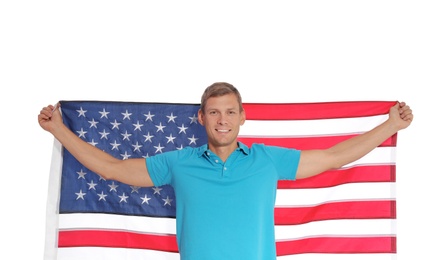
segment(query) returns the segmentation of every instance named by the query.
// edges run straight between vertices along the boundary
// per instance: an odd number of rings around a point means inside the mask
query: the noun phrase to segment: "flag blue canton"
[[[199,123],[197,119],[198,104],[138,103],[106,102],[88,101],[60,101],[64,123],[78,136],[85,141],[121,160],[132,158],[143,158],[170,151],[181,149],[186,146],[198,147],[208,142],[205,130]],[[104,179],[78,162],[68,151],[64,149],[59,213],[108,213],[128,215],[175,217],[176,209],[175,196],[172,187],[168,185],[157,187],[135,187],[115,181]]]

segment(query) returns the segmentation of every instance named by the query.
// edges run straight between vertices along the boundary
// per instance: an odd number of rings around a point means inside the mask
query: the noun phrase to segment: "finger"
[[[39,123],[41,121],[45,121],[51,118],[45,113],[46,112],[42,110],[42,112],[38,115],[38,119]]]
[[[52,117],[54,111],[54,107],[53,105],[49,105],[47,106],[42,108],[40,112],[40,118],[48,120],[46,119],[48,119]]]
[[[406,107],[406,103],[404,102],[397,102],[397,103],[396,105],[399,112],[400,115],[403,111],[403,108]]]
[[[43,107],[41,111],[40,112],[41,115],[46,115],[44,116],[50,117],[52,114],[52,106],[46,106],[48,107]]]
[[[406,110],[410,108],[405,102],[398,102],[399,106],[398,108],[399,114],[401,114]]]
[[[414,118],[413,117],[412,110],[408,107],[405,109],[404,110],[401,115],[401,118],[405,120],[410,119]]]
[[[403,107],[401,113],[402,114],[406,115],[412,113],[412,112],[411,108],[407,105]]]

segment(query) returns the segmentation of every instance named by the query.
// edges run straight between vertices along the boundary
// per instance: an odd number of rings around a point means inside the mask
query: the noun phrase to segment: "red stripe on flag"
[[[387,114],[390,107],[394,105],[395,101],[353,101],[349,102],[335,102],[313,103],[285,104],[278,104],[272,103],[268,104],[248,103],[244,103],[243,105],[248,120],[306,120],[334,118],[343,118],[379,115]]]
[[[313,149],[323,149],[328,148],[340,142],[348,139],[357,135],[342,135],[338,136],[333,136],[311,137],[298,138],[294,137],[288,138],[290,137],[239,137],[238,140],[243,143],[250,147],[254,143],[263,143],[269,145],[279,146],[291,148],[295,148],[300,150]],[[383,142],[379,147],[395,147],[397,139],[397,133]]]
[[[383,201],[354,201],[332,202],[310,207],[275,207],[275,225],[291,225],[302,224],[314,221],[338,219],[396,219],[396,202],[393,200],[387,200]]]
[[[111,247],[159,250],[169,252],[178,252],[174,235],[151,235],[127,232],[113,231],[89,230],[84,230],[80,231],[59,231],[59,247]],[[391,236],[382,236],[380,237],[324,237],[308,238],[286,241],[279,241],[276,243],[277,249],[277,256],[308,253],[396,253],[396,238]]]
[[[177,244],[175,235],[159,235],[136,233],[120,231],[90,230],[71,230],[67,231],[59,231],[58,247],[109,247],[130,248],[147,249],[171,252],[178,252]]]
[[[277,256],[281,256],[308,253],[359,253],[396,253],[396,237],[390,236],[381,236],[379,237],[319,237],[288,241],[280,241],[276,243],[277,249]]]
[[[285,181],[283,180],[278,182],[278,188],[281,189],[310,188],[317,188],[330,187],[347,183],[379,182],[395,182],[396,174],[396,165],[374,165],[372,166],[358,166],[351,168],[327,171],[309,178]]]

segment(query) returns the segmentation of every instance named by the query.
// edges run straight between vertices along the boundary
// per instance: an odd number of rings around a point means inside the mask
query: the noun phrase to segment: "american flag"
[[[377,260],[396,259],[396,239],[395,156],[397,135],[394,135],[364,157],[340,169],[325,172],[311,178],[293,181],[279,181],[275,211],[275,220],[277,259],[373,259]],[[52,184],[48,201],[48,218],[45,259],[179,259],[175,237],[175,194],[170,186],[154,187],[136,187],[113,181],[104,180],[79,163],[55,139],[50,180]],[[147,157],[189,146],[197,147],[206,143],[207,139],[204,128],[197,122],[198,104],[186,104],[86,101],[61,101],[61,109],[65,124],[82,139],[120,159]],[[241,127],[239,141],[249,145],[255,142],[301,149],[313,149],[326,148],[348,138],[369,130],[385,120],[390,107],[395,102],[385,101],[339,102],[279,104],[244,104],[248,121]]]

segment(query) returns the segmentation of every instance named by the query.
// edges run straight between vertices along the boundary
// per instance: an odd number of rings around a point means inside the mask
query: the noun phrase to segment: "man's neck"
[[[209,143],[209,149],[218,156],[221,160],[225,162],[230,155],[238,148],[238,142],[234,142],[236,143],[229,145],[231,146],[211,146]]]

